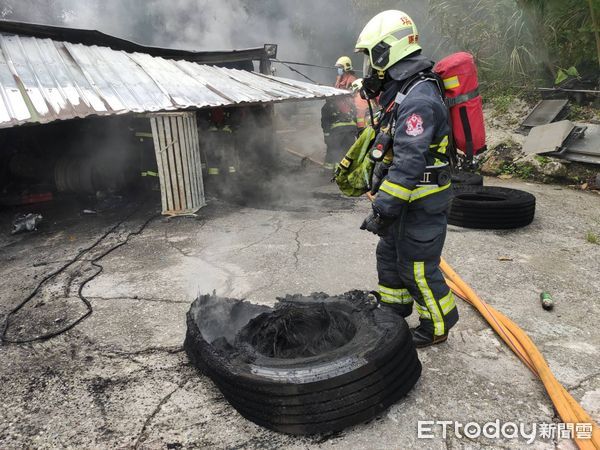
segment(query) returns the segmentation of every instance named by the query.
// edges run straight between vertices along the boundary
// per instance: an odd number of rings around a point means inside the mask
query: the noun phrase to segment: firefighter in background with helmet
[[[332,173],[335,166],[344,156],[347,151],[355,141],[357,134],[356,107],[353,98],[348,97],[327,100],[321,111],[321,125],[323,130],[326,147],[326,155],[324,167],[328,173]],[[352,84],[357,78],[353,70],[352,63],[349,57],[343,56],[336,61],[337,76],[335,84],[335,88],[350,90]]]
[[[446,151],[450,131],[448,115],[438,80],[432,72],[433,62],[421,55],[418,32],[411,18],[401,11],[389,10],[377,15],[367,23],[356,42],[356,51],[364,53],[365,67],[362,92],[365,97],[378,99],[383,110],[378,134],[371,154],[377,161],[374,172],[374,180],[381,180],[373,186],[372,212],[360,227],[381,236],[376,252],[379,283],[377,295],[382,303],[405,317],[411,314],[414,305],[418,312],[421,324],[411,332],[417,348],[446,341],[449,329],[459,320],[454,297],[438,267],[446,235],[448,206],[451,198],[450,179]]]
[[[346,56],[342,56],[337,60],[335,65],[338,71],[335,87],[340,89],[351,90],[353,91],[354,95],[353,99],[356,117],[356,125],[358,129],[357,135],[365,129],[369,119],[368,101],[362,98],[355,88],[355,84],[358,80],[352,66],[352,62],[350,58]]]
[[[240,116],[241,112],[223,108],[211,108],[202,126],[206,131],[202,147],[204,157],[206,161],[205,184],[207,194],[219,197],[232,199],[238,196],[239,182],[238,172],[240,167],[238,152],[235,141],[234,133],[237,129],[240,122]]]

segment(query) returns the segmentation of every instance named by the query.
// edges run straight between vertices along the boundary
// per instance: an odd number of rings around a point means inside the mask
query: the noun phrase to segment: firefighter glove
[[[385,236],[387,233],[391,224],[393,223],[394,219],[390,218],[385,218],[380,215],[377,209],[373,208],[373,211],[366,217],[361,226],[360,229],[369,231],[381,237]]]

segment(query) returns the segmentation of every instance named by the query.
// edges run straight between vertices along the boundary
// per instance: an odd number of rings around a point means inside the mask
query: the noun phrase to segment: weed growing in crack
[[[599,235],[591,231],[588,231],[586,235],[586,241],[591,244],[600,245],[600,239]]]

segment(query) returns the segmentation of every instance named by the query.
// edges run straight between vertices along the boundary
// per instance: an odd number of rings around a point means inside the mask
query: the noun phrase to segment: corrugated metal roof
[[[202,65],[187,61],[175,61],[140,53],[128,53],[107,48],[23,36],[3,34],[0,39],[0,129],[26,123],[44,123],[94,115],[100,116],[131,113],[139,113],[246,104],[277,102],[296,99],[314,99],[349,94],[338,89],[245,71]]]
[[[0,33],[14,35],[25,36],[90,45],[96,45],[130,53],[139,52],[168,59],[186,60],[202,64],[216,64],[243,63],[276,57],[276,52],[272,45],[268,44],[258,47],[229,50],[219,50],[201,51],[149,46],[106,34],[97,30],[93,30],[24,22],[0,19]]]

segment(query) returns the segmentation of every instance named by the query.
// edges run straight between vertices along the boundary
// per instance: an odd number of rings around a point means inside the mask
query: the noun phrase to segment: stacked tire
[[[406,322],[399,315],[374,307],[366,300],[367,294],[359,290],[339,297],[296,297],[290,300],[300,312],[304,308],[323,308],[326,314],[335,314],[335,321],[349,321],[353,331],[345,344],[316,355],[282,358],[262,353],[247,342],[240,346],[245,331],[237,330],[235,349],[228,352],[221,351],[231,345],[231,333],[225,346],[217,344],[217,340],[210,343],[208,333],[203,333],[203,323],[214,322],[218,317],[211,318],[202,312],[202,304],[211,301],[209,297],[201,297],[195,301],[187,315],[188,330],[184,346],[193,364],[213,380],[228,401],[242,416],[264,427],[281,432],[299,435],[333,432],[374,418],[407,394],[421,376],[421,365]],[[260,321],[270,314],[263,312],[254,316],[248,324],[260,327]],[[227,300],[231,305],[231,311],[249,303]]]
[[[455,186],[466,186],[464,185],[483,186],[483,177],[479,174],[471,172],[459,171],[452,174],[451,177],[452,184]]]
[[[467,228],[484,229],[512,229],[527,226],[533,221],[535,215],[536,199],[532,194],[519,190],[500,187],[484,186],[456,186],[454,190],[454,195],[448,219],[449,224]]]

